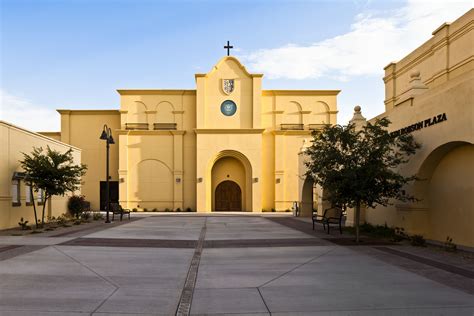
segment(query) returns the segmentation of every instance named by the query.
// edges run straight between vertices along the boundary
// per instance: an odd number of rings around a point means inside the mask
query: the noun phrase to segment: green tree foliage
[[[308,168],[307,176],[311,176],[315,182],[326,190],[329,201],[334,205],[342,205],[355,208],[356,214],[356,239],[359,243],[359,225],[361,204],[373,208],[377,205],[387,206],[392,198],[403,201],[415,201],[415,197],[404,194],[403,186],[414,179],[414,175],[406,177],[398,173],[398,166],[408,162],[409,156],[413,155],[420,146],[411,135],[403,135],[393,138],[387,130],[390,122],[387,118],[377,119],[373,124],[369,123],[360,130],[356,130],[354,125],[340,126],[329,126],[320,132],[313,132],[313,142],[306,152],[309,158],[306,164]]]
[[[75,166],[72,154],[72,148],[64,153],[55,150],[51,150],[48,146],[45,152],[42,148],[33,148],[33,152],[30,154],[23,153],[24,160],[20,161],[21,166],[25,172],[25,182],[30,186],[32,191],[37,191],[42,190],[44,193],[44,200],[42,212],[41,224],[44,224],[45,212],[45,207],[49,199],[53,196],[58,195],[63,196],[68,192],[73,192],[79,189],[81,182],[81,177],[85,174],[87,167],[83,164]],[[36,207],[33,199],[35,218],[37,218]],[[37,219],[35,224],[39,225]]]

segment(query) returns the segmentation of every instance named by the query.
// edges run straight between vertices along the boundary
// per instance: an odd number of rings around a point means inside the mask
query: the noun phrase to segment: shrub
[[[192,210],[189,206],[187,209],[186,207],[186,212],[192,212]]]
[[[83,208],[84,202],[85,201],[84,196],[80,195],[74,195],[69,198],[68,205],[68,209],[71,215],[76,217],[78,219],[82,212],[83,212]]]
[[[133,212],[137,212],[137,208],[133,208],[132,211]]]
[[[416,235],[414,235],[410,237],[410,241],[411,245],[419,247],[423,247],[426,246],[426,242],[423,236],[415,234]]]
[[[277,211],[273,208],[272,207],[271,212],[275,212]]]
[[[182,211],[181,208],[177,208],[176,211],[177,212],[181,212]]]
[[[166,209],[163,211],[167,212],[171,212],[172,211],[168,208],[164,208]]]
[[[290,209],[286,209],[285,212],[291,212],[291,210]]]
[[[103,215],[99,212],[94,212],[93,215],[93,220],[101,220],[103,219]]]
[[[152,212],[157,212],[158,211],[157,208],[153,208]]]
[[[67,216],[65,214],[61,214],[63,215],[58,216],[57,220],[57,224],[63,226],[66,224],[67,224],[68,220]]]
[[[144,207],[143,212],[148,212],[148,210],[149,209],[145,208]]]
[[[80,220],[75,220],[73,224],[75,225],[79,225],[83,222]]]
[[[23,217],[22,216],[19,223],[18,221],[18,224],[21,228],[21,230],[27,230],[31,228],[28,225],[28,221],[24,221]]]
[[[82,219],[88,221],[91,217],[91,216],[90,212],[83,212],[81,216]]]
[[[450,237],[448,235],[444,244],[444,249],[447,251],[451,252],[455,252],[457,249],[457,245],[453,243],[453,239]]]

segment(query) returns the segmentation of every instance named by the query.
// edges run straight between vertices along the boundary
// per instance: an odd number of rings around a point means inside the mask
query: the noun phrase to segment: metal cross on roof
[[[232,47],[234,46],[230,46],[230,42],[228,41],[227,40],[227,45],[223,47],[226,49],[227,49],[227,56],[230,56],[230,49],[234,48]]]

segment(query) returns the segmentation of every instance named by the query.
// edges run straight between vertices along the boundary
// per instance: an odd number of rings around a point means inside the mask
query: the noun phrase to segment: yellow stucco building
[[[32,132],[6,122],[0,120],[0,229],[13,227],[17,227],[21,217],[30,224],[35,224],[32,203],[36,203],[37,207],[39,207],[38,214],[41,214],[42,207],[44,200],[44,196],[41,191],[35,192],[31,195],[29,186],[27,186],[24,180],[24,174],[19,161],[24,158],[22,153],[30,154],[34,147],[42,147],[44,150],[48,146],[53,150],[65,152],[71,148],[74,164],[81,164],[81,151],[79,148],[65,144],[40,134]],[[45,207],[45,214],[47,217],[58,216],[66,212],[67,208],[67,200],[68,196],[53,196],[47,203]]]
[[[99,138],[104,124],[111,128],[116,143],[111,146],[110,174],[112,199],[118,200],[123,207],[140,210],[191,209],[198,212],[229,211],[259,212],[272,209],[284,211],[292,207],[293,202],[300,199],[300,183],[298,154],[305,141],[311,139],[311,131],[336,122],[338,90],[262,90],[262,74],[251,74],[235,57],[225,56],[208,73],[195,75],[196,90],[152,90],[124,89],[118,90],[121,99],[120,110],[58,110],[61,115],[61,132],[44,134],[82,149],[82,162],[89,166],[81,191],[97,210],[104,203],[105,159],[105,145]]]
[[[402,227],[410,234],[421,234],[427,239],[444,242],[449,235],[456,244],[474,248],[474,107],[474,10],[472,9],[451,24],[446,23],[434,30],[433,35],[428,41],[399,61],[391,63],[385,67],[385,112],[369,120],[373,122],[376,118],[387,117],[391,120],[390,131],[395,134],[410,133],[423,146],[400,171],[407,175],[416,175],[419,179],[405,189],[420,201],[414,203],[402,203],[395,201],[393,205],[366,210],[364,219],[370,223]],[[365,120],[357,110],[352,121],[356,124],[364,124]]]

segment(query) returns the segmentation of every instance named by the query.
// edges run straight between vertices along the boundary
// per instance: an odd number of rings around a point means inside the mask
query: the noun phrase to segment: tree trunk
[[[45,198],[43,202],[42,217],[42,226],[44,226],[44,221],[45,211],[46,203],[47,205],[48,196],[49,195],[45,194]]]
[[[30,184],[30,190],[31,200],[33,205],[35,220],[35,226],[37,230],[38,228],[38,221],[37,216],[36,207],[34,199],[33,190],[32,186]]]
[[[360,215],[360,206],[361,206],[359,201],[357,202],[356,203],[356,236],[356,242],[359,243],[359,237]]]

